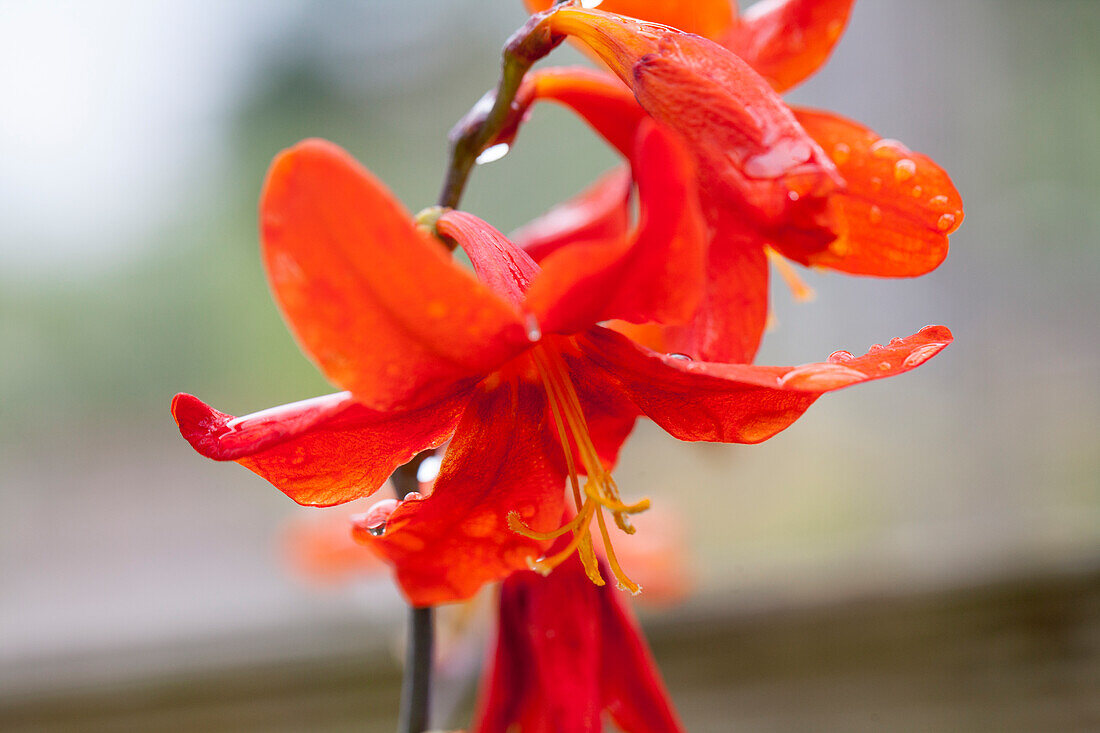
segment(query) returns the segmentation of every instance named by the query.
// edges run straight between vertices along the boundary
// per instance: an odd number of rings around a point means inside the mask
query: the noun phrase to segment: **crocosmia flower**
[[[477,723],[471,730],[481,733],[506,733],[517,730],[527,733],[584,733],[602,730],[602,718],[606,713],[624,733],[675,733],[683,730],[639,627],[620,596],[607,586],[597,587],[588,581],[581,563],[573,556],[546,579],[530,572],[515,573],[504,582],[500,595],[499,620],[495,650],[484,678]]]
[[[418,452],[451,440],[431,494],[391,504],[358,533],[395,567],[398,582],[413,605],[428,605],[468,598],[482,585],[529,566],[545,574],[576,553],[592,582],[603,583],[590,536],[598,531],[618,585],[639,590],[615,558],[610,523],[630,533],[629,515],[647,508],[648,501],[625,502],[610,474],[618,450],[641,413],[680,439],[756,443],[788,427],[824,392],[907,371],[934,355],[952,339],[946,328],[930,327],[857,358],[838,352],[827,362],[792,368],[709,363],[686,354],[654,352],[599,324],[612,319],[630,322],[684,323],[696,309],[703,280],[704,237],[691,160],[676,139],[650,123],[639,127],[634,145],[640,214],[629,236],[613,244],[580,242],[558,248],[538,263],[481,219],[454,210],[415,221],[380,183],[340,148],[322,141],[307,141],[281,154],[272,165],[261,199],[263,255],[273,294],[303,349],[343,392],[236,418],[181,393],[172,404],[183,437],[208,458],[238,461],[302,504],[332,505],[374,493],[392,470]],[[452,259],[437,236],[463,247],[477,277]],[[561,551],[544,557],[544,549],[561,536],[569,539]],[[561,525],[568,492],[574,518]]]
[[[775,94],[811,73],[826,58],[847,20],[851,2],[768,2],[756,4],[742,17],[714,31],[723,6],[731,19],[729,3],[672,4],[639,1],[603,3],[598,11],[564,5],[545,17],[553,29],[582,39],[619,77],[584,69],[547,69],[528,75],[517,102],[524,111],[536,100],[551,100],[574,109],[629,160],[632,156],[632,128],[651,115],[682,137],[692,152],[698,168],[697,188],[708,227],[707,285],[702,306],[690,326],[661,329],[659,344],[652,333],[648,342],[669,350],[689,350],[711,360],[752,361],[766,320],[769,258],[799,292],[804,290],[784,257],[801,264],[882,277],[914,277],[936,268],[947,254],[948,236],[962,223],[962,203],[948,176],[933,161],[854,122],[828,112],[789,107]],[[626,205],[620,179],[612,174],[577,199],[523,230],[517,241],[537,258],[555,246],[622,220],[613,207]],[[648,21],[678,23],[721,42],[714,42]],[[645,20],[619,17],[603,10],[618,10]]]

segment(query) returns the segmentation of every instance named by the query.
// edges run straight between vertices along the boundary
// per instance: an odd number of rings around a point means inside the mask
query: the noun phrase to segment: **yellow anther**
[[[794,299],[799,302],[810,302],[816,298],[816,293],[811,287],[805,284],[786,258],[770,247],[765,247],[765,251],[769,260],[784,280],[791,292]]]

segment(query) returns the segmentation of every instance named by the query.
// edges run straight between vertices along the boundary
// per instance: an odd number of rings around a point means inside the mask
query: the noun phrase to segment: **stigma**
[[[629,515],[645,511],[650,505],[648,498],[632,504],[625,504],[613,479],[601,461],[588,429],[586,419],[567,367],[559,349],[551,342],[545,340],[530,352],[546,392],[553,420],[563,451],[576,513],[573,518],[554,531],[546,533],[534,531],[514,512],[509,514],[508,523],[513,532],[538,541],[550,541],[571,533],[572,537],[565,547],[551,556],[529,560],[529,566],[534,571],[546,575],[577,551],[588,578],[597,585],[605,585],[596,557],[592,535],[593,520],[600,535],[610,569],[620,587],[636,595],[642,588],[629,578],[620,566],[613,548],[605,512],[609,512],[618,529],[632,535],[635,530],[629,520]]]

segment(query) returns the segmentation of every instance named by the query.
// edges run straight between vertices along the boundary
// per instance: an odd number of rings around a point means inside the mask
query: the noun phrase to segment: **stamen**
[[[604,509],[610,511],[618,527],[629,535],[635,532],[626,515],[645,511],[650,505],[648,498],[629,505],[622,500],[617,485],[604,468],[590,434],[580,401],[561,353],[549,342],[531,351],[533,360],[545,387],[554,422],[562,448],[577,511],[575,517],[552,532],[539,532],[526,525],[517,513],[508,514],[508,525],[514,532],[539,541],[551,541],[572,532],[573,536],[565,547],[551,556],[529,561],[530,569],[546,575],[576,551],[590,581],[598,585],[605,585],[596,556],[590,526],[595,516],[610,567],[620,587],[636,593],[641,589],[622,570],[614,551],[603,513]],[[582,492],[576,460],[579,456],[586,477]]]
[[[765,247],[765,251],[769,260],[784,280],[791,291],[793,298],[799,302],[810,302],[816,298],[816,293],[810,286],[806,285],[787,259],[770,247]]]

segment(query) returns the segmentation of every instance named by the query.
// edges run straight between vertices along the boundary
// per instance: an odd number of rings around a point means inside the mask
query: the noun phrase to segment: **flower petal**
[[[786,91],[812,74],[824,64],[844,31],[854,0],[764,0],[749,7],[737,23],[720,42],[747,62],[779,92]]]
[[[600,10],[662,24],[712,39],[719,38],[730,29],[734,22],[736,0],[603,0],[599,6]],[[554,4],[554,0],[524,0],[527,7],[531,13],[548,9]]]
[[[441,402],[400,413],[380,413],[357,403],[348,391],[302,401],[237,418],[213,409],[192,395],[178,394],[172,401],[172,413],[184,438],[201,454],[218,461],[234,460],[259,475],[300,504],[319,506],[339,504],[370,495],[383,485],[393,470],[424,449],[439,446],[454,432],[467,395],[457,395]]]
[[[601,713],[608,711],[621,730],[637,733],[672,733],[683,731],[641,632],[618,592],[609,585],[597,587],[588,579],[576,554],[572,556],[545,578],[529,571],[513,575],[502,585],[496,647],[493,662],[484,675],[475,731],[482,733],[505,733],[512,730],[556,732],[601,730]]]
[[[833,164],[801,126],[773,89],[749,65],[723,47],[699,37],[610,15],[599,11],[566,6],[554,12],[548,21],[553,31],[577,36],[595,50],[633,91],[640,105],[659,122],[680,134],[696,157],[705,205],[740,208],[764,227],[825,243],[833,238],[829,222],[823,218],[823,199],[843,183]]]
[[[632,179],[629,167],[621,166],[606,174],[588,189],[575,197],[556,206],[545,214],[533,220],[511,234],[510,238],[537,262],[563,246],[574,243],[599,241],[618,242],[627,236],[629,226]]]
[[[671,326],[664,328],[660,345],[662,352],[683,354],[699,361],[734,363],[753,363],[767,321],[769,270],[760,235],[731,212],[718,212],[711,231],[712,237],[707,253],[706,284],[702,300],[691,323],[684,326]]]
[[[437,229],[440,234],[455,241],[467,255],[480,281],[484,283],[498,295],[518,308],[522,305],[526,291],[540,268],[528,254],[493,227],[476,216],[460,211],[448,211],[437,221]]]
[[[616,77],[604,72],[582,67],[552,67],[533,71],[526,76],[517,97],[516,105],[524,113],[536,100],[552,101],[573,109],[616,149],[626,157],[630,157],[639,123],[648,116],[638,104],[632,92]]]
[[[274,296],[303,348],[333,382],[353,392],[358,400],[377,410],[425,402],[454,390],[456,383],[484,375],[526,346],[525,332],[517,312],[455,264],[442,246],[417,230],[407,212],[375,178],[338,146],[321,140],[307,140],[277,156],[270,169],[261,200],[264,259]]]
[[[861,358],[839,351],[826,362],[793,367],[775,367],[683,361],[639,347],[619,334],[606,329],[591,329],[580,344],[593,360],[617,380],[641,411],[679,440],[754,443],[768,439],[794,422],[821,394],[862,382],[896,375],[916,367],[946,347],[953,340],[949,330],[941,326],[928,326],[913,336],[892,340],[888,346],[875,345]]]
[[[372,544],[395,568],[398,582],[412,605],[423,606],[468,599],[484,584],[502,579],[538,555],[542,544],[513,532],[508,525],[507,515],[514,510],[529,527],[541,532],[553,530],[563,514],[565,479],[564,457],[548,421],[545,391],[530,383],[505,381],[491,390],[481,391],[472,399],[448,449],[431,495],[421,500],[404,502],[390,515],[383,535],[357,534],[359,541]]]
[[[929,272],[942,262],[948,251],[948,236],[958,228],[963,218],[962,201],[949,176],[927,156],[910,151],[897,141],[883,139],[873,131],[857,123],[831,113],[797,108],[796,115],[803,126],[832,158],[847,183],[846,188],[834,194],[831,201],[837,238],[827,248],[808,251],[777,241],[775,247],[785,255],[804,264],[826,267],[850,273],[886,277],[911,277]]]
[[[694,313],[703,283],[706,230],[696,196],[693,164],[677,139],[650,122],[640,127],[636,148],[634,174],[639,187],[640,217],[638,226],[629,239],[618,242],[597,241],[560,248],[545,259],[527,295],[527,306],[537,317],[543,332],[575,333],[602,320],[616,318],[637,323],[649,321],[686,322]]]

